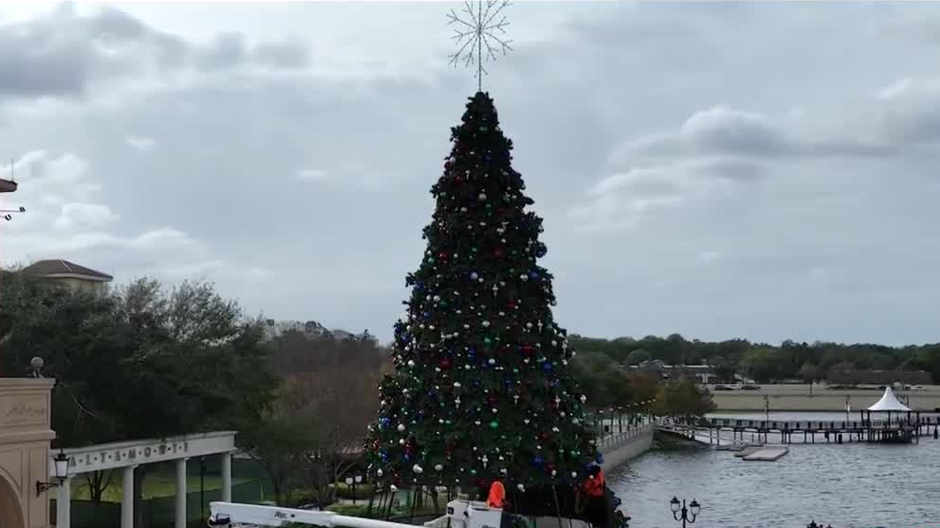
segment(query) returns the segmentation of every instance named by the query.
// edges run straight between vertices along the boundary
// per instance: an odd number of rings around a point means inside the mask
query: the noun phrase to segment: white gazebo
[[[911,412],[911,409],[899,401],[890,387],[886,387],[883,395],[881,399],[867,409],[868,411],[881,412]]]
[[[887,413],[886,422],[878,425],[877,432],[881,438],[890,441],[900,438],[908,440],[912,438],[918,440],[921,426],[920,413],[912,410],[906,405],[899,401],[889,385],[880,400],[862,412],[864,422],[871,428],[871,413]],[[896,418],[892,421],[892,412]]]

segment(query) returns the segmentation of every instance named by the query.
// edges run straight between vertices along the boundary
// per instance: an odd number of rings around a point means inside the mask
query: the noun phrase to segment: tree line
[[[632,365],[650,359],[658,359],[668,364],[708,364],[713,366],[720,378],[733,378],[734,373],[741,372],[761,383],[787,379],[823,379],[828,372],[838,370],[855,370],[926,371],[930,373],[935,383],[940,383],[940,344],[911,345],[899,347],[874,344],[846,344],[827,342],[801,343],[789,340],[777,345],[754,343],[744,339],[735,339],[718,342],[708,342],[695,339],[689,340],[678,334],[673,334],[666,337],[648,336],[641,339],[626,337],[603,339],[575,336],[570,337],[571,345],[578,351],[601,353],[617,364]]]
[[[309,335],[291,331],[266,339],[264,319],[246,314],[235,301],[222,297],[210,283],[186,282],[170,288],[148,277],[99,293],[74,290],[15,272],[3,272],[0,284],[0,373],[6,377],[32,376],[30,361],[37,356],[44,359],[43,376],[57,379],[53,391],[52,428],[58,433],[53,446],[66,448],[118,441],[168,437],[214,430],[239,430],[238,445],[259,462],[274,485],[280,504],[289,502],[291,490],[301,489],[327,503],[335,489],[329,485],[349,470],[350,461],[341,456],[344,449],[358,446],[378,406],[377,385],[389,355],[368,333],[341,340],[328,333]],[[108,471],[82,475],[92,500],[100,502],[107,487],[120,484],[119,477]],[[142,482],[158,465],[140,465],[135,473],[136,511],[141,512]]]

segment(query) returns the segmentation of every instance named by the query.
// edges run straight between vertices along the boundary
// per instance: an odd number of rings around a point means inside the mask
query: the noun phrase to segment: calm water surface
[[[790,445],[790,454],[775,462],[748,462],[735,458],[732,452],[715,451],[707,448],[668,452],[651,452],[610,473],[608,480],[623,502],[634,528],[679,527],[672,518],[668,503],[674,495],[689,500],[696,498],[702,505],[702,512],[694,527],[749,528],[803,528],[811,521],[830,523],[835,527],[868,528],[940,528],[940,440],[923,437],[918,445],[842,444]],[[773,420],[842,420],[845,413],[770,413]],[[763,413],[753,414],[718,414],[714,416],[764,419]]]

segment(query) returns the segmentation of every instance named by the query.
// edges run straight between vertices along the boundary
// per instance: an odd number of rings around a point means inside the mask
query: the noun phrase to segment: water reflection
[[[803,528],[812,520],[831,524],[835,527],[870,528],[940,528],[940,484],[934,464],[940,457],[940,441],[922,437],[920,445],[847,444],[792,445],[788,455],[776,462],[744,462],[729,452],[713,451],[706,447],[687,451],[649,453],[627,465],[610,472],[609,482],[623,500],[632,526],[640,528],[678,526],[671,516],[668,502],[675,495],[689,499],[696,498],[703,507],[700,519],[695,526],[720,526],[724,528]],[[772,420],[836,420],[845,413],[772,413]],[[734,418],[749,419],[749,415],[730,415]],[[760,412],[753,419],[763,419]]]

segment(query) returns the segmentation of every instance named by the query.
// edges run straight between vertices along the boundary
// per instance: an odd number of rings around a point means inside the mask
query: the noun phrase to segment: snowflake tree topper
[[[511,2],[507,0],[476,0],[475,5],[469,0],[465,0],[462,13],[453,10],[448,14],[449,24],[456,24],[454,38],[458,48],[456,52],[450,55],[450,64],[456,65],[461,61],[467,66],[476,66],[476,74],[478,82],[478,89],[482,92],[482,77],[488,73],[483,65],[485,60],[497,60],[496,52],[501,51],[503,55],[512,50],[510,45],[512,41],[505,38],[505,29],[509,24],[502,12]]]

